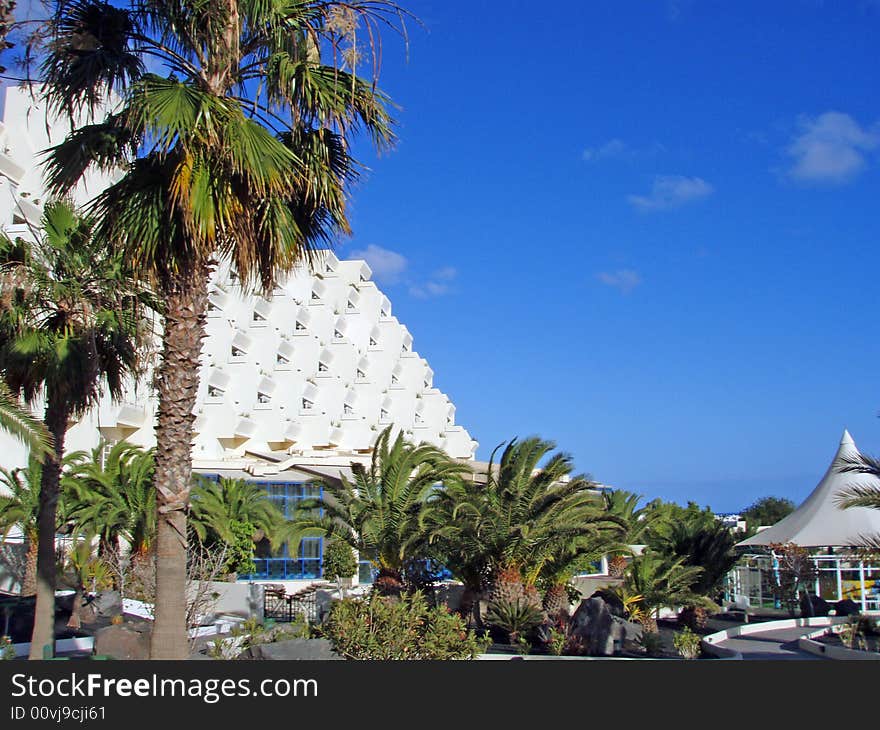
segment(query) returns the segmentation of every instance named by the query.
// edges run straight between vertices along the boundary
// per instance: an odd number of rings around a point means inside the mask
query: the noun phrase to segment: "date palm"
[[[325,534],[345,541],[361,554],[359,558],[369,560],[379,570],[378,583],[399,591],[403,581],[403,572],[408,560],[426,558],[427,533],[421,520],[426,501],[439,484],[455,479],[468,471],[468,466],[452,459],[442,449],[426,444],[414,445],[405,440],[402,431],[392,440],[390,425],[378,436],[369,467],[356,462],[351,465],[353,479],[328,480],[321,482],[324,496],[304,502],[302,514],[294,521],[298,531],[321,530]]]
[[[119,254],[108,247],[103,239],[94,235],[92,220],[80,216],[68,203],[56,202],[46,205],[41,234],[32,239],[0,240],[0,272],[3,294],[0,300],[0,372],[11,391],[28,405],[44,404],[44,423],[53,440],[53,449],[42,460],[38,525],[37,595],[31,653],[31,658],[42,658],[43,647],[53,641],[56,574],[55,545],[56,516],[66,432],[71,420],[83,414],[97,402],[103,384],[112,397],[121,397],[125,377],[135,371],[141,342],[147,333],[141,322],[141,306],[151,301],[138,285]]]
[[[361,53],[378,47],[379,26],[401,16],[394,3],[370,0],[198,0],[126,1],[112,5],[101,0],[76,0],[58,5],[53,38],[42,72],[50,109],[93,119],[52,150],[48,163],[50,184],[55,191],[71,190],[88,168],[121,169],[124,175],[97,198],[93,209],[102,232],[118,242],[142,275],[154,284],[164,303],[162,360],[158,370],[158,408],[155,482],[159,519],[157,537],[157,600],[151,652],[152,658],[183,658],[186,653],[185,619],[186,515],[191,486],[191,444],[201,345],[205,332],[208,276],[216,260],[229,260],[243,283],[271,291],[277,274],[311,257],[316,248],[349,231],[346,204],[348,187],[359,171],[348,146],[356,133],[363,130],[380,150],[393,143],[388,99],[371,80],[357,74]],[[111,109],[103,102],[112,91],[119,100]]]
[[[132,557],[143,557],[148,551],[155,537],[156,521],[155,494],[152,484],[154,452],[123,441],[113,445],[105,454],[103,444],[88,452],[82,451],[74,452],[67,457],[70,465],[62,477],[62,484],[68,504],[68,515],[77,533],[99,537],[99,555],[119,558],[121,538],[129,544]]]
[[[604,510],[594,482],[582,475],[572,476],[573,462],[569,455],[559,452],[551,454],[555,447],[553,442],[533,437],[507,443],[496,466],[495,459],[499,447],[493,452],[488,466],[485,484],[469,480],[450,480],[433,496],[423,521],[428,525],[432,541],[443,556],[444,564],[465,585],[462,612],[467,613],[498,575],[519,574],[526,586],[533,585],[547,565],[554,560],[554,550],[563,546],[579,545],[589,552],[591,542],[608,531],[616,534],[619,521]]]
[[[48,453],[51,449],[51,437],[46,429],[44,424],[35,418],[24,408],[20,405],[5,383],[0,379],[0,428],[21,441],[27,445],[31,453],[40,454]]]
[[[31,455],[28,467],[9,470],[0,468],[0,482],[6,494],[0,496],[0,530],[5,541],[10,531],[17,528],[22,533],[26,546],[25,563],[20,592],[22,596],[33,596],[36,592],[36,579],[38,539],[37,522],[39,503],[40,461]]]
[[[254,540],[268,539],[273,549],[280,545],[288,534],[287,523],[282,513],[269,497],[264,487],[244,480],[222,477],[217,482],[197,475],[193,489],[189,515],[189,523],[200,542],[208,544],[219,542],[232,545],[237,539],[232,524],[247,524],[254,527]]]
[[[858,507],[865,507],[873,509],[880,509],[880,488],[875,484],[857,484],[840,492],[837,499],[837,506],[842,509]],[[861,454],[855,457],[844,457],[842,466],[838,467],[840,471],[867,475],[876,479],[880,479],[880,459]],[[869,548],[880,550],[880,534],[876,535],[861,535],[858,540]]]

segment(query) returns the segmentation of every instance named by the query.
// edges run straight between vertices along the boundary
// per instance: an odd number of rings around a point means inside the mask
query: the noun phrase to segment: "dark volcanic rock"
[[[115,659],[126,659],[143,660],[149,658],[150,646],[151,624],[144,622],[110,625],[95,632],[94,654],[110,656]]]

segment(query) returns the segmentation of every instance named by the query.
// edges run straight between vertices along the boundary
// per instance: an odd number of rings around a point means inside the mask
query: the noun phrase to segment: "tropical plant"
[[[198,541],[208,546],[219,543],[234,545],[238,538],[235,530],[246,524],[251,526],[250,541],[268,540],[273,549],[278,548],[289,533],[289,526],[278,506],[270,498],[264,486],[241,479],[220,477],[217,481],[197,474],[194,478],[189,516],[189,524]]]
[[[67,626],[76,629],[81,627],[81,614],[84,596],[91,583],[91,590],[95,592],[109,587],[111,583],[111,571],[107,563],[100,557],[94,553],[93,544],[94,536],[87,536],[77,540],[74,545],[64,556],[62,565],[59,565],[62,582],[74,590],[71,614]]]
[[[712,517],[708,519],[698,517],[689,519],[682,519],[666,523],[657,529],[651,543],[653,549],[673,559],[682,558],[684,566],[695,566],[702,569],[692,588],[695,593],[710,597],[717,593],[725,577],[737,560],[733,550],[737,540],[726,526]]]
[[[58,5],[49,49],[41,68],[49,108],[75,118],[81,114],[96,120],[75,130],[51,152],[48,162],[48,186],[57,193],[73,189],[88,168],[121,169],[124,175],[97,197],[93,209],[103,233],[117,241],[146,278],[154,284],[164,303],[163,356],[159,366],[156,483],[159,518],[157,537],[158,599],[151,654],[155,658],[183,658],[186,644],[184,612],[186,517],[190,486],[192,430],[210,270],[217,260],[229,260],[243,283],[271,291],[277,274],[308,258],[317,247],[350,230],[346,209],[347,189],[359,172],[349,142],[362,129],[379,150],[393,143],[387,98],[376,86],[377,62],[370,81],[358,76],[364,50],[378,62],[378,29],[403,15],[393,3],[382,0],[209,0],[202,3],[75,0]],[[106,105],[110,92],[117,94],[118,104]]]
[[[106,450],[103,443],[90,452],[79,451],[68,455],[70,465],[62,477],[62,486],[67,500],[69,517],[77,533],[99,536],[99,553],[113,562],[120,555],[120,538],[129,544],[132,557],[139,558],[144,556],[151,546],[155,536],[156,523],[155,494],[152,484],[154,458],[153,449],[147,450],[121,440]]]
[[[842,509],[861,507],[880,509],[880,488],[874,484],[858,484],[841,491],[837,496],[837,506]],[[880,478],[880,460],[866,455],[859,454],[854,457],[844,457],[843,462],[838,468],[843,472],[852,472],[866,475],[876,478]],[[877,535],[859,535],[858,540],[859,546],[880,551],[880,534]]]
[[[17,528],[21,531],[27,546],[26,550],[24,571],[21,584],[21,596],[32,596],[36,594],[38,533],[39,497],[41,474],[41,462],[31,453],[27,467],[8,470],[0,467],[0,483],[6,493],[0,496],[0,529],[4,541],[12,529]],[[64,508],[60,505],[56,517],[60,518],[58,528],[63,522]]]
[[[492,626],[506,633],[510,645],[515,645],[522,639],[527,639],[527,635],[541,624],[544,618],[539,595],[532,587],[531,591],[523,591],[522,595],[510,598],[504,597],[498,597],[491,600],[488,605],[486,621]]]
[[[707,598],[694,594],[692,587],[702,572],[701,568],[694,566],[685,566],[683,558],[671,559],[647,548],[643,553],[632,560],[626,572],[624,584],[630,595],[641,595],[642,623],[645,633],[657,632],[656,620],[661,608],[685,605],[699,605],[710,603]]]
[[[27,445],[32,454],[45,454],[51,452],[51,437],[44,424],[32,416],[26,409],[21,406],[4,381],[0,379],[0,428],[21,441]]]
[[[30,657],[41,658],[43,647],[54,640],[55,558],[54,542],[58,496],[66,432],[71,419],[82,414],[98,401],[102,382],[112,397],[120,397],[126,376],[133,373],[138,362],[139,348],[148,333],[142,324],[142,306],[152,302],[120,255],[106,246],[106,240],[94,235],[92,220],[80,216],[67,202],[47,203],[42,221],[43,233],[32,240],[0,238],[0,289],[0,371],[11,392],[28,404],[45,403],[44,423],[53,440],[53,450],[43,458],[38,523],[37,601]]]
[[[686,627],[680,631],[674,633],[673,638],[673,645],[685,661],[699,658],[701,651],[701,637],[693,632],[690,628]]]
[[[295,527],[305,534],[307,530],[318,531],[346,542],[380,571],[375,585],[381,590],[391,593],[399,592],[403,586],[403,571],[409,560],[425,558],[428,535],[421,519],[426,500],[439,484],[455,478],[469,470],[467,466],[450,458],[443,450],[428,444],[414,445],[406,441],[402,432],[391,438],[393,426],[389,426],[380,433],[376,442],[369,467],[354,461],[351,465],[353,482],[342,475],[339,480],[322,481],[323,496],[304,501],[302,513],[295,520]]]
[[[475,620],[479,626],[478,600],[501,575],[517,574],[525,585],[534,585],[543,574],[557,593],[565,590],[565,584],[579,565],[601,554],[619,530],[618,521],[606,514],[593,482],[583,475],[571,476],[573,465],[571,457],[564,453],[551,454],[556,444],[534,437],[519,441],[515,439],[497,448],[492,453],[483,484],[479,479],[451,479],[433,495],[423,519],[444,565],[464,584],[461,613],[468,615],[475,609]],[[502,446],[504,450],[497,465],[494,458]],[[538,465],[549,455],[544,466]]]

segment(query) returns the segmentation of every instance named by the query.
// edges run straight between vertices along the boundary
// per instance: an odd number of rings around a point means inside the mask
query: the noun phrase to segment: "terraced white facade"
[[[345,467],[353,460],[367,459],[379,432],[389,424],[403,430],[410,441],[436,444],[457,458],[473,459],[477,445],[464,428],[455,424],[455,408],[450,399],[433,385],[434,375],[427,361],[414,350],[412,334],[393,316],[391,303],[371,279],[371,271],[365,261],[341,261],[330,252],[318,258],[313,269],[302,267],[291,273],[268,297],[245,294],[226,266],[220,265],[210,284],[210,308],[203,351],[193,447],[194,468],[204,471],[244,470],[255,475],[282,474],[298,465]],[[9,235],[28,235],[29,227],[39,222],[45,195],[39,168],[39,153],[64,136],[67,124],[49,121],[24,92],[7,88],[0,137],[0,223]],[[146,374],[140,383],[132,383],[122,403],[107,400],[68,431],[68,449],[92,448],[100,442],[124,439],[146,446],[154,445],[155,403]],[[25,464],[25,449],[0,433],[1,465],[9,467]],[[95,175],[77,195],[80,204],[100,190],[110,178]]]

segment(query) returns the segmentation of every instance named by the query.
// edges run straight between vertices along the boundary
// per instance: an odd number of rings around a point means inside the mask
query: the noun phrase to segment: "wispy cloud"
[[[413,296],[420,299],[425,299],[444,295],[450,291],[451,283],[457,276],[457,270],[451,266],[446,266],[435,271],[428,280],[423,283],[411,284],[409,287],[409,293]]]
[[[632,206],[641,211],[653,211],[674,209],[707,197],[714,192],[713,186],[701,178],[676,175],[656,176],[652,185],[651,192],[647,195],[630,195],[627,199]]]
[[[872,128],[864,128],[848,114],[830,110],[816,117],[802,117],[799,122],[800,132],[785,150],[792,163],[787,172],[790,178],[803,183],[838,185],[852,181],[867,165],[866,153],[876,148],[880,142],[880,137],[876,125]]]
[[[633,150],[622,140],[615,138],[598,146],[585,148],[582,153],[582,159],[586,162],[592,162],[605,159],[610,159],[630,156]]]
[[[350,257],[356,259],[364,259],[370,267],[374,278],[381,283],[390,284],[397,283],[408,267],[408,260],[401,254],[374,244],[370,244],[364,249],[350,251]]]
[[[602,284],[619,290],[621,294],[626,295],[630,294],[633,290],[641,284],[643,280],[641,276],[637,271],[630,269],[621,269],[611,272],[600,272],[595,276]]]

